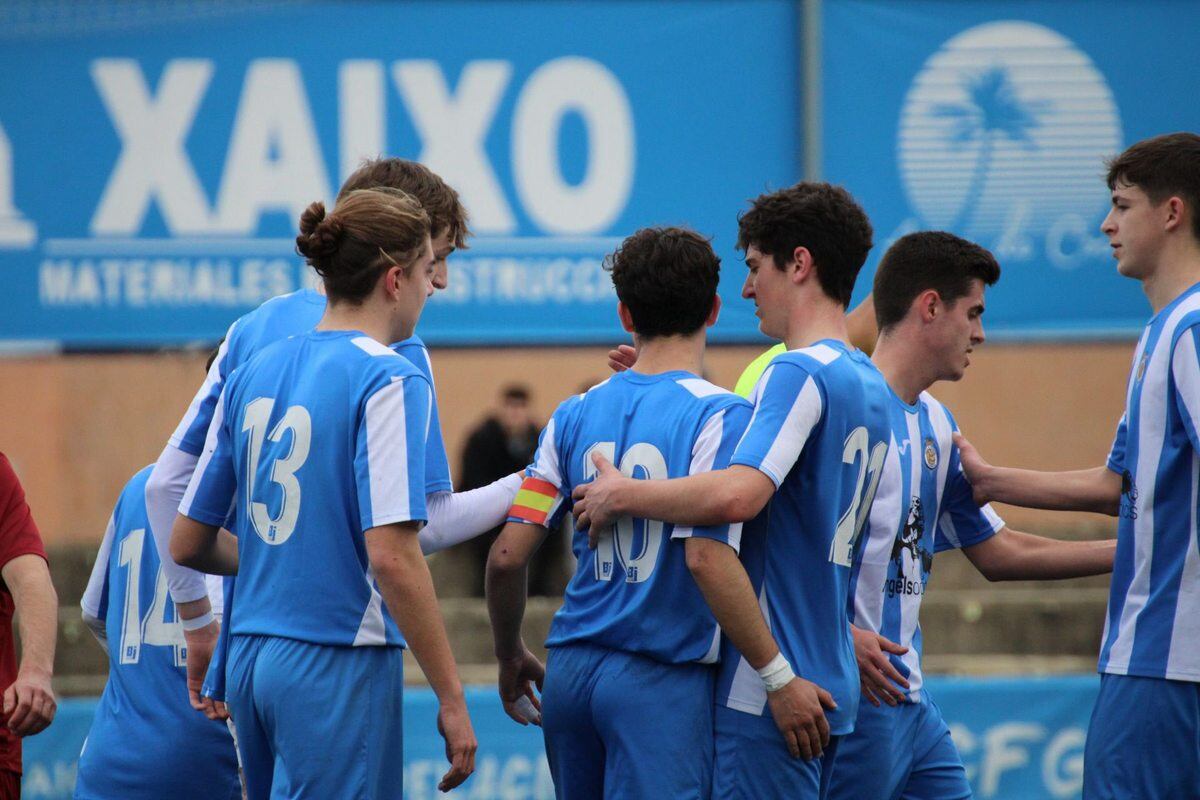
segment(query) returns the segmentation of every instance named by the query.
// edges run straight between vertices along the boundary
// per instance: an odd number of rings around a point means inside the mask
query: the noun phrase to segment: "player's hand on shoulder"
[[[874,632],[861,629],[852,624],[851,628],[860,675],[860,682],[863,694],[877,708],[881,700],[892,706],[904,701],[909,684],[891,662],[888,654],[903,655],[909,650]]]
[[[991,499],[987,494],[986,483],[988,472],[992,469],[991,465],[982,458],[974,446],[960,433],[955,432],[953,436],[953,442],[959,450],[960,458],[964,473],[973,490],[973,497],[976,503],[982,506]]]
[[[475,756],[478,745],[467,710],[465,700],[461,696],[456,701],[440,703],[437,721],[438,731],[445,741],[445,753],[451,768],[444,774],[438,786],[439,791],[446,792],[460,785],[473,773],[475,766]]]
[[[499,659],[499,677],[498,682],[499,692],[505,712],[515,721],[523,726],[531,723],[541,726],[541,704],[538,694],[542,689],[545,673],[545,667],[539,659],[523,647],[523,653],[511,659]]]
[[[614,349],[609,351],[607,355],[609,368],[615,373],[621,372],[633,368],[637,360],[637,352],[635,348],[629,345],[620,345]]]
[[[40,732],[50,725],[56,715],[57,705],[52,688],[50,674],[22,672],[13,684],[6,689],[3,696],[3,712],[8,729],[14,734],[20,737],[30,736]]]
[[[838,706],[830,693],[810,681],[797,677],[776,691],[768,692],[767,698],[768,706],[792,757],[801,757],[807,760],[820,757],[830,738],[830,728],[824,713],[826,709],[834,709]]]
[[[593,451],[591,457],[596,469],[596,476],[592,481],[576,486],[573,492],[574,510],[577,529],[589,531],[589,546],[595,549],[600,533],[612,525],[618,516],[615,503],[616,497],[620,490],[624,477],[616,467],[603,455],[597,451]]]

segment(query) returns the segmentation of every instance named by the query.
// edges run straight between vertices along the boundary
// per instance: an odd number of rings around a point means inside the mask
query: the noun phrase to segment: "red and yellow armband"
[[[508,517],[510,521],[516,521],[545,526],[561,500],[560,494],[554,485],[544,480],[532,477],[525,477],[510,509]]]

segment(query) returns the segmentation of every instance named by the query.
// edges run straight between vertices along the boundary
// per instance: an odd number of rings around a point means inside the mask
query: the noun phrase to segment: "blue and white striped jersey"
[[[233,505],[239,550],[237,598],[227,621],[232,635],[253,634],[280,636],[323,645],[404,645],[398,630],[384,606],[370,571],[363,531],[390,523],[426,520],[424,452],[433,389],[418,369],[387,347],[356,331],[314,331],[270,345],[231,375],[216,407],[206,445],[179,512],[209,525],[221,525]]]
[[[201,454],[217,400],[229,375],[265,347],[277,341],[313,330],[320,320],[326,308],[326,298],[310,288],[302,290],[272,298],[234,322],[229,329],[205,380],[170,439],[171,445],[192,455]],[[426,456],[426,494],[452,491],[451,475],[435,396],[432,408]],[[427,348],[421,338],[415,335],[391,347],[420,370],[433,385],[432,368]]]
[[[922,642],[918,616],[935,553],[980,544],[1002,528],[1003,522],[989,506],[977,507],[961,466],[959,451],[951,439],[958,426],[947,408],[926,392],[912,406],[891,393],[891,444],[870,513],[867,528],[857,546],[850,581],[851,598],[850,619],[856,626],[882,635],[910,649],[902,656],[890,655],[894,667],[910,681],[909,700],[919,703],[923,681],[920,664]]]
[[[776,641],[796,673],[831,692],[839,708],[826,714],[834,735],[852,731],[859,697],[859,679],[846,610],[853,551],[866,519],[888,450],[890,435],[888,416],[889,390],[881,374],[864,354],[832,339],[779,355],[770,364],[753,391],[754,415],[730,463],[758,468],[776,484],[778,490],[762,512],[744,527],[741,557]],[[765,713],[766,693],[759,675],[731,644],[725,642],[719,679],[717,701],[733,709],[759,715]]]
[[[600,452],[629,476],[645,479],[677,478],[725,467],[750,417],[750,403],[684,370],[648,375],[628,370],[561,404],[544,430],[529,475],[550,485],[546,490],[558,496],[545,517],[547,527],[555,526],[569,507],[573,488],[594,478],[593,451]],[[602,537],[595,551],[588,548],[586,533],[574,532],[573,547],[578,565],[565,593],[564,603],[552,621],[547,647],[580,642],[641,654],[665,663],[714,662],[718,657],[719,627],[686,565],[683,540],[692,536],[712,538],[739,548],[741,524],[692,528],[651,520],[622,518]]]
[[[1117,546],[1099,665],[1104,673],[1200,682],[1200,552],[1198,548],[1198,490],[1200,479],[1200,284],[1193,286],[1155,315],[1146,327],[1136,349],[1127,390],[1125,410],[1106,466],[1124,478]]]
[[[74,798],[81,800],[121,797],[136,800],[235,798],[241,797],[236,754],[230,733],[225,724],[208,720],[189,706],[185,676],[186,649],[183,635],[150,532],[145,507],[145,484],[152,467],[145,467],[128,482],[116,504],[81,604],[85,617],[103,622],[110,665],[108,681],[98,705],[79,765]]]

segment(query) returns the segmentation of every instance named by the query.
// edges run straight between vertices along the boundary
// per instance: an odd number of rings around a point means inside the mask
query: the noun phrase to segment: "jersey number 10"
[[[600,534],[595,551],[595,576],[597,580],[610,581],[615,567],[614,561],[618,559],[628,583],[638,583],[648,580],[655,568],[663,542],[664,524],[657,520],[643,520],[644,530],[642,547],[638,553],[633,553],[635,531],[633,518],[624,517],[617,520],[613,528]],[[664,479],[670,477],[665,459],[658,447],[644,442],[632,445],[621,457],[619,468],[622,474],[631,477],[640,469],[646,479]],[[583,458],[584,475],[587,480],[594,478],[597,471],[591,457],[593,452],[599,452],[611,462],[616,463],[615,442],[598,442],[585,452]]]

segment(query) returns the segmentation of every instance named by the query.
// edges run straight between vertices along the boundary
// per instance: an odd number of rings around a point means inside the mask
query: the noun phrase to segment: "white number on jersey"
[[[595,551],[596,560],[595,573],[596,580],[609,581],[615,568],[614,561],[618,559],[629,584],[647,581],[655,568],[663,542],[664,524],[657,520],[643,520],[644,530],[642,547],[638,553],[632,553],[636,531],[633,518],[624,517],[617,520],[614,527],[600,534]],[[664,456],[655,446],[647,443],[638,443],[631,446],[622,456],[619,466],[621,473],[632,478],[638,469],[644,472],[647,479],[665,479],[669,475]],[[583,454],[585,479],[595,478],[596,470],[591,458],[593,452],[598,451],[610,461],[615,462],[615,442],[598,442]]]
[[[294,533],[301,502],[301,490],[296,474],[308,458],[311,441],[312,422],[308,410],[298,405],[290,407],[268,435],[266,431],[275,402],[274,398],[260,397],[246,405],[243,432],[249,432],[250,440],[247,470],[249,512],[252,524],[258,536],[269,545],[283,544]],[[264,442],[267,438],[276,443],[281,442],[288,431],[292,433],[291,448],[287,455],[275,460],[271,469],[271,482],[279,486],[283,493],[278,517],[272,518],[266,503],[256,500],[256,475]]]
[[[829,560],[838,565],[851,567],[854,548],[861,534],[877,490],[888,446],[886,442],[879,442],[870,447],[867,429],[860,426],[852,431],[846,439],[843,454],[843,463],[849,465],[858,464],[859,469],[857,481],[849,506],[840,519],[830,549]]]
[[[169,598],[166,576],[160,568],[157,572],[154,599],[145,617],[140,617],[140,591],[141,563],[146,529],[135,529],[122,541],[119,550],[119,565],[127,568],[120,646],[119,664],[138,664],[142,645],[174,647],[174,664],[181,667],[186,665],[186,646],[182,628],[173,605],[168,608]]]

